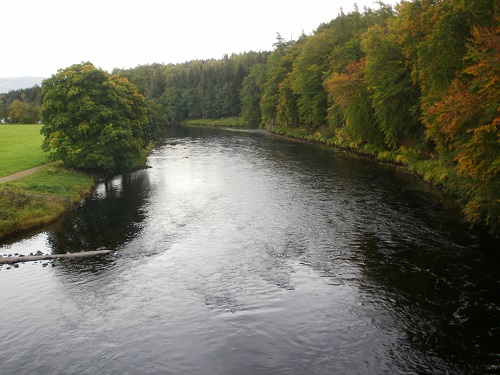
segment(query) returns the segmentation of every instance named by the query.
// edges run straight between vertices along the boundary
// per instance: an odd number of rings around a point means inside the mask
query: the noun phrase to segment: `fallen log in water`
[[[111,250],[98,250],[94,251],[87,251],[75,253],[55,254],[43,254],[39,255],[19,256],[0,257],[0,264],[11,264],[20,262],[24,262],[46,260],[60,259],[77,258],[90,257],[103,254],[108,254],[112,252]]]

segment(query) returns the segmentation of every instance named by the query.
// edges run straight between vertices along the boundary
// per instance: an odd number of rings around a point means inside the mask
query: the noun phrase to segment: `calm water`
[[[61,252],[110,248],[116,253],[101,258],[43,263],[26,263],[8,270],[4,265],[0,270],[0,374],[440,374],[499,373],[500,365],[499,242],[462,225],[459,212],[447,199],[401,170],[312,145],[293,142],[256,132],[180,128],[172,132],[149,158],[151,168],[115,178],[99,185],[94,195],[62,221],[29,236],[0,244],[0,253]]]

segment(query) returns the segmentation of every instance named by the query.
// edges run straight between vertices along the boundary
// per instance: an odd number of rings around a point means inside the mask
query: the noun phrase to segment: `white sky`
[[[339,14],[341,6],[345,14],[353,10],[356,2],[361,12],[365,6],[377,9],[378,5],[372,0],[249,0],[244,2],[232,0],[88,0],[84,1],[64,0],[6,0],[0,6],[0,22],[2,33],[0,64],[0,77],[40,76],[49,77],[59,69],[88,60],[98,67],[110,71],[114,68],[129,68],[144,64],[159,63],[179,63],[196,59],[222,58],[223,54],[271,50],[278,31],[285,39],[296,39],[303,31],[308,35],[323,22],[328,22]],[[386,4],[395,5],[399,0],[384,0]]]

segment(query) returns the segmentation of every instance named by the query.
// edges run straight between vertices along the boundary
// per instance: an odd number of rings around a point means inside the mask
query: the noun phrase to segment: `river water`
[[[154,151],[148,162],[151,168],[111,179],[98,185],[94,194],[64,219],[41,230],[0,243],[0,254],[93,250],[103,247],[115,252],[98,258],[21,264],[18,268],[0,268],[0,374],[440,374],[499,373],[500,365],[499,242],[462,224],[460,213],[450,200],[400,169],[319,146],[281,139],[258,131],[234,131],[194,128],[175,128]]]

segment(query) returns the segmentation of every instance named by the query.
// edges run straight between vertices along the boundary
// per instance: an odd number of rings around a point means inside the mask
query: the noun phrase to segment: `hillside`
[[[10,91],[10,90],[14,90],[33,87],[36,84],[40,85],[44,77],[33,77],[14,77],[0,78],[0,93],[6,93]]]

